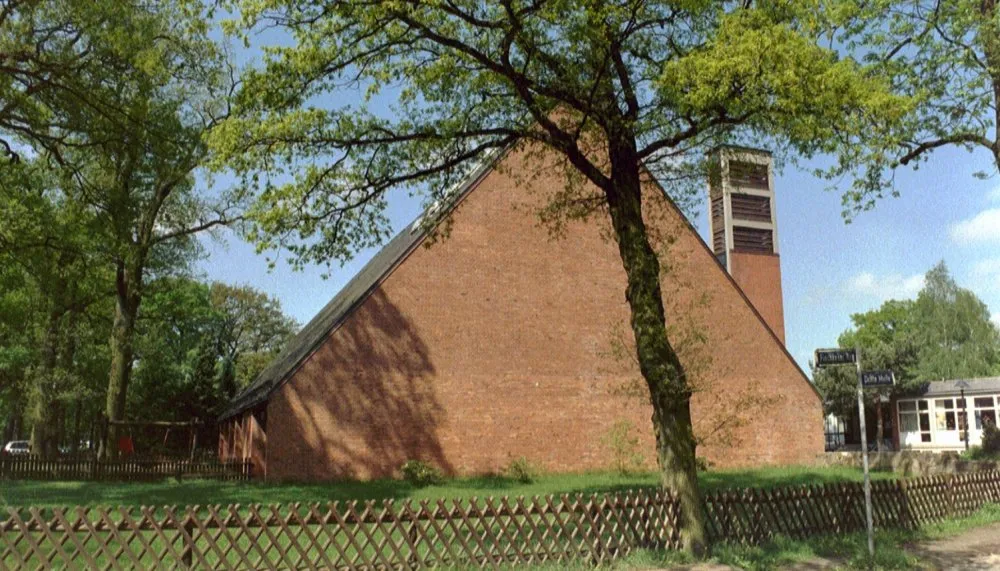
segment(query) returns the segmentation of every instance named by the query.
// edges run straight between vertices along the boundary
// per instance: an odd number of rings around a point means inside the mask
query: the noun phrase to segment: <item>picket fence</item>
[[[78,480],[101,481],[150,481],[163,479],[168,477],[225,480],[249,480],[251,475],[251,465],[249,461],[220,462],[216,460],[143,459],[135,458],[120,460],[99,460],[92,458],[68,458],[44,459],[38,456],[18,455],[0,456],[0,479],[17,480]]]
[[[655,489],[612,494],[424,501],[398,501],[273,505],[115,508],[76,508],[66,509],[10,508],[0,526],[0,568],[23,569],[74,568],[105,569],[308,569],[381,570],[426,567],[496,567],[513,564],[580,562],[599,563],[625,556],[638,548],[670,549],[679,547],[679,503],[669,494]],[[852,483],[714,492],[705,497],[708,532],[712,542],[759,543],[779,534],[799,538],[818,534],[851,532],[864,528],[863,486]],[[941,519],[968,514],[987,503],[1000,502],[1000,472],[874,482],[875,526],[912,528]]]

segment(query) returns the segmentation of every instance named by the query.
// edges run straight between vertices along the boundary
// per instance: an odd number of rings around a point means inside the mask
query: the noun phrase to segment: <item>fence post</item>
[[[955,493],[954,489],[955,475],[950,473],[947,486],[948,508],[948,518],[954,517],[955,513]]]
[[[906,480],[900,479],[896,481],[896,488],[899,495],[899,503],[900,507],[899,518],[899,526],[905,529],[911,529],[910,513],[907,492]]]
[[[183,565],[185,569],[193,569],[193,554],[195,541],[194,536],[195,526],[189,509],[182,525],[183,531],[183,539],[184,549],[181,555]]]

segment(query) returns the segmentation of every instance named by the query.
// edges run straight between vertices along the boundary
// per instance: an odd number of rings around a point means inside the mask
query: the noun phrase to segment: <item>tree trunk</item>
[[[119,263],[116,274],[116,302],[114,319],[110,341],[111,359],[109,382],[106,397],[105,418],[110,421],[124,420],[127,393],[134,358],[133,347],[137,314],[139,307],[139,293],[141,270],[135,267],[130,268],[124,263]],[[108,426],[104,432],[99,455],[103,458],[117,456],[118,427]]]
[[[53,458],[57,452],[57,445],[59,414],[57,396],[58,389],[56,375],[60,328],[63,312],[60,306],[65,285],[57,281],[44,338],[42,342],[41,361],[35,375],[35,390],[31,396],[31,413],[32,427],[30,443],[32,453],[47,459]]]
[[[70,447],[71,453],[74,457],[78,457],[80,452],[79,448],[79,444],[81,440],[81,424],[82,406],[81,399],[78,398],[75,403],[74,408],[74,416]]]
[[[626,298],[631,311],[631,326],[636,342],[637,355],[642,375],[648,385],[653,411],[652,417],[663,486],[672,490],[679,499],[682,512],[681,537],[684,550],[698,554],[706,550],[705,517],[697,479],[695,454],[696,444],[692,430],[690,407],[691,392],[678,356],[668,340],[660,280],[660,267],[658,258],[649,241],[642,215],[640,167],[633,139],[624,137],[610,143],[612,171],[610,188],[604,189],[627,281]]]

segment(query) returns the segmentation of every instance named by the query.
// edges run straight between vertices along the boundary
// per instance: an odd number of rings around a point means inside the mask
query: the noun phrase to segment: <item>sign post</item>
[[[874,558],[873,525],[870,478],[867,440],[866,423],[863,396],[863,373],[861,369],[860,359],[856,358],[856,365],[858,376],[857,394],[858,402],[861,441],[863,456],[864,488],[866,515],[867,537],[868,549],[870,557]],[[860,350],[856,350],[856,357]]]
[[[855,365],[858,377],[857,390],[860,431],[863,462],[865,507],[868,549],[870,557],[874,557],[873,523],[871,495],[871,487],[863,393],[863,388],[873,387],[890,386],[894,385],[894,376],[892,371],[863,371],[861,367],[860,348],[853,349],[820,349],[815,352],[815,362],[817,367],[824,367],[848,365]]]

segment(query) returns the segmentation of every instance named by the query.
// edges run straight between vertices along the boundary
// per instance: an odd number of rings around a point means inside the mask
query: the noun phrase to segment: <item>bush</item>
[[[985,453],[992,456],[1000,455],[1000,430],[996,425],[996,424],[987,420],[983,423],[982,444],[982,448]]]
[[[981,446],[971,446],[968,450],[960,452],[959,456],[964,460],[969,460],[974,461],[987,459],[987,454],[983,450]]]
[[[526,458],[523,456],[512,460],[504,470],[504,475],[509,478],[517,481],[521,483],[531,483],[534,479],[535,475],[535,471]]]
[[[634,433],[634,427],[629,420],[619,420],[614,423],[602,441],[608,448],[612,458],[612,465],[619,473],[624,475],[640,469],[646,460],[640,452],[639,438]]]
[[[408,482],[416,486],[420,487],[437,484],[441,482],[443,478],[441,471],[434,466],[420,460],[409,460],[400,468],[404,479]]]
[[[708,460],[703,457],[696,457],[695,462],[696,468],[698,472],[706,472],[710,470],[712,464]]]

